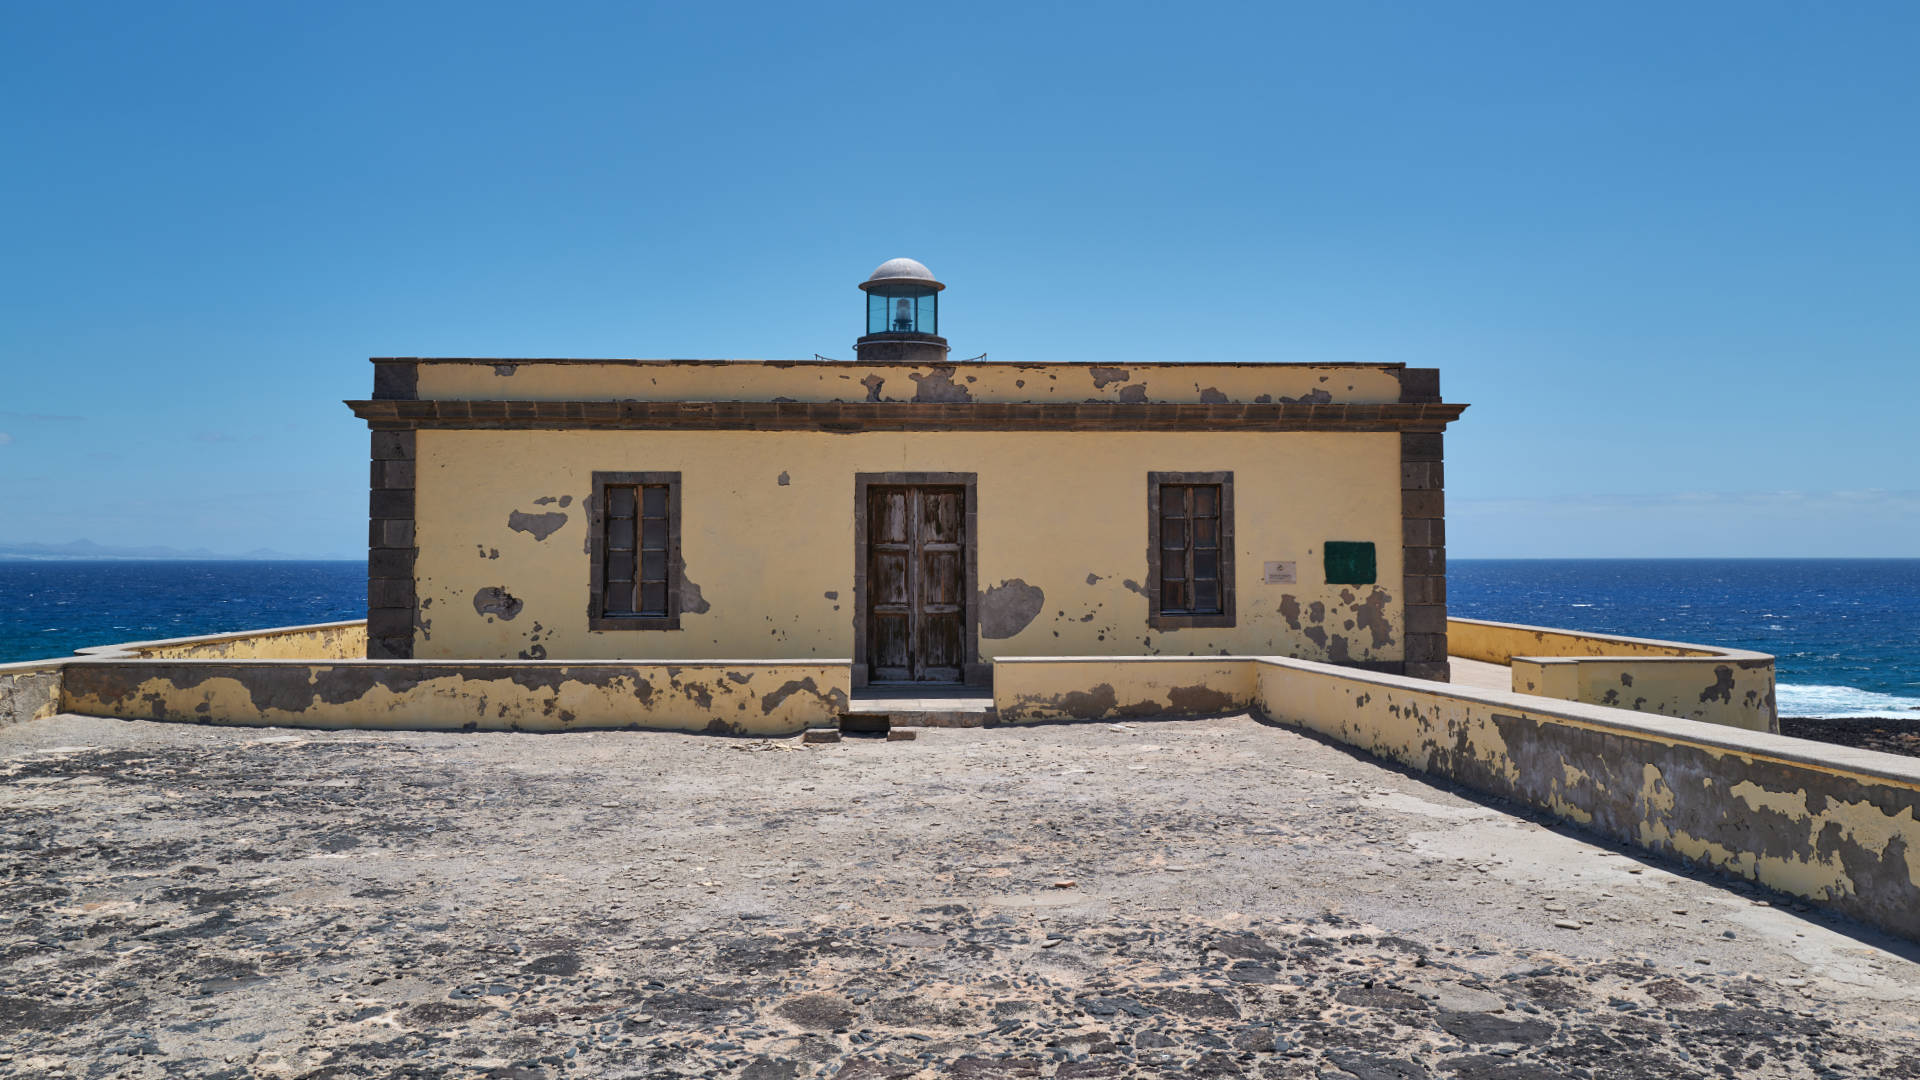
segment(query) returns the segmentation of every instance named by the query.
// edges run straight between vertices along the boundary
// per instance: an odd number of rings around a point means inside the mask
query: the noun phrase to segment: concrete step
[[[988,696],[968,696],[954,695],[914,697],[885,695],[856,695],[849,704],[848,717],[887,717],[891,725],[928,728],[945,727],[980,727],[990,725],[995,717],[992,698]],[[852,730],[843,719],[842,730]]]
[[[846,737],[857,738],[883,739],[888,742],[916,740],[919,729],[913,728],[891,726],[883,732],[848,732]],[[838,730],[818,728],[802,731],[802,743],[813,744],[831,744],[843,741],[843,733]]]

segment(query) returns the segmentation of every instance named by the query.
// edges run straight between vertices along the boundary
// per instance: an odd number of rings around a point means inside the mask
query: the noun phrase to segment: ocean
[[[1920,708],[1920,559],[1455,560],[1450,564],[1450,610],[1460,616],[1740,647],[1775,654],[1780,713],[1787,716],[1914,716]],[[360,562],[68,560],[0,560],[0,662],[59,656],[85,646],[363,617],[366,571]]]
[[[1776,656],[1777,707],[1782,716],[1915,716],[1920,707],[1920,559],[1755,559],[1449,560],[1450,615],[1751,649]]]
[[[0,559],[0,662],[60,656],[82,647],[290,625],[365,618],[366,563],[358,561],[256,561]]]

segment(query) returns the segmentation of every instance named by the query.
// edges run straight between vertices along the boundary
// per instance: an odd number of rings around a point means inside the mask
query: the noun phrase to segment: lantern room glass
[[[894,287],[885,289],[876,288],[868,292],[867,334],[896,333],[916,333],[937,336],[937,292],[928,289],[912,287]]]

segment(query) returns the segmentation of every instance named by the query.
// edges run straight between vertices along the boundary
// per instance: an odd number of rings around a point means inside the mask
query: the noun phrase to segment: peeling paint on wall
[[[762,714],[770,714],[782,704],[797,694],[805,693],[812,696],[831,715],[837,718],[846,711],[849,703],[848,691],[836,687],[824,690],[816,683],[813,677],[809,676],[798,680],[791,680],[765,695],[761,701]]]
[[[1704,704],[1718,699],[1723,703],[1731,704],[1734,682],[1733,671],[1729,666],[1719,665],[1714,668],[1715,682],[1700,692],[1698,700]]]
[[[996,662],[994,696],[996,713],[1001,723],[1215,715],[1246,709],[1252,703],[1252,672],[1243,660],[1211,658],[1119,659],[1104,661],[1015,658]]]
[[[1043,590],[1015,577],[985,590],[979,598],[979,621],[981,637],[987,639],[1004,639],[1016,636],[1036,618],[1046,605]]]
[[[529,534],[537,541],[543,541],[567,523],[568,515],[561,512],[528,513],[516,510],[510,513],[508,520],[508,529]]]
[[[1387,613],[1387,607],[1391,600],[1390,594],[1377,587],[1371,590],[1366,600],[1352,607],[1358,627],[1367,631],[1371,636],[1371,644],[1374,649],[1381,649],[1394,644],[1393,627]],[[1352,606],[1353,598],[1349,591],[1343,590],[1341,595]]]
[[[212,723],[405,729],[551,730],[629,728],[787,736],[809,726],[833,725],[846,707],[851,672],[846,662],[733,665],[530,662],[525,664],[259,661],[255,662],[114,660],[69,664],[72,690],[63,701],[66,710],[86,715]]]
[[[60,711],[64,660],[47,664],[28,663],[7,665],[0,669],[0,726],[53,716]]]
[[[685,614],[706,614],[711,610],[711,606],[705,598],[699,585],[686,574],[684,559],[677,561],[677,570],[680,580],[680,611]]]
[[[482,400],[501,398],[507,386],[515,400],[845,401],[850,381],[865,387],[868,402],[908,399],[885,394],[886,382],[900,387],[955,371],[953,364],[857,365],[798,362],[654,361],[551,364],[515,360],[519,371],[509,384],[495,376],[492,364],[447,360],[426,360],[416,363],[419,398]],[[979,361],[966,363],[962,380],[949,373],[944,379],[963,383],[975,402],[1031,401],[1061,403],[1083,401],[1091,390],[1097,400],[1117,400],[1122,384],[1137,386],[1138,401],[1197,402],[1200,387],[1194,365],[1162,364],[1037,366]],[[1400,368],[1390,365],[1329,368],[1308,364],[1276,364],[1223,361],[1205,365],[1206,384],[1230,402],[1320,401],[1331,371],[1339,371],[1342,403],[1392,403],[1402,396]]]
[[[965,402],[973,400],[971,391],[967,387],[956,384],[953,380],[956,369],[951,366],[938,366],[928,373],[911,372],[908,377],[918,385],[913,400],[917,402]]]
[[[1245,707],[1245,701],[1236,700],[1234,695],[1224,690],[1201,684],[1191,686],[1175,687],[1168,691],[1170,711],[1177,715],[1190,716],[1224,715]]]
[[[520,613],[524,606],[523,602],[499,586],[490,586],[478,590],[473,596],[473,607],[478,615],[497,617],[504,621],[511,621]]]

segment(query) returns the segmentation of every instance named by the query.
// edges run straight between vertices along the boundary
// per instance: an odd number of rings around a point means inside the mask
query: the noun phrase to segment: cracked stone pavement
[[[83,1077],[1019,1077],[1242,1076],[1363,1080],[1847,1076],[1920,1078],[1920,951],[1765,893],[1608,847],[1253,719],[925,731],[912,743],[854,740],[828,745],[645,733],[498,735],[237,729],[63,716],[0,729],[0,1077]]]

